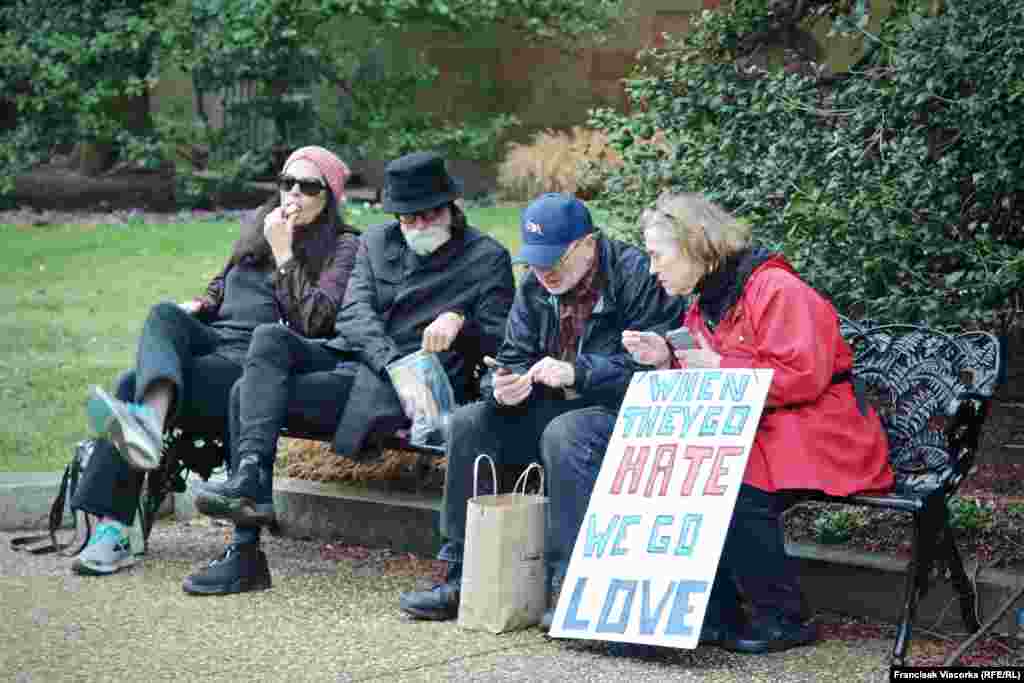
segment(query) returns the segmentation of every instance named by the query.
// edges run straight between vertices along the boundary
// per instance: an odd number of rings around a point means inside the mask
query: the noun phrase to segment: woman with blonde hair
[[[715,642],[730,650],[752,653],[775,651],[815,641],[816,628],[803,621],[803,603],[796,570],[785,553],[781,514],[804,490],[840,495],[889,489],[894,479],[887,459],[887,443],[878,415],[856,398],[852,378],[853,353],[840,334],[838,315],[830,302],[802,280],[783,256],[752,244],[750,227],[700,195],[665,193],[640,216],[652,271],[669,294],[696,296],[682,321],[695,341],[694,348],[674,348],[664,337],[650,332],[626,331],[622,341],[636,361],[660,368],[769,368],[774,371],[763,414],[754,439],[706,613],[702,642]],[[740,589],[752,608],[749,620],[744,618],[737,599]]]

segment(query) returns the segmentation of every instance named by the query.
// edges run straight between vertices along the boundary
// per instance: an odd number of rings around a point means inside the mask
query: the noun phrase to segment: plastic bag
[[[448,377],[436,354],[420,350],[389,364],[386,368],[391,381],[399,397],[405,413],[412,422],[410,442],[417,445],[440,445],[446,442],[450,417],[455,408],[454,394]]]

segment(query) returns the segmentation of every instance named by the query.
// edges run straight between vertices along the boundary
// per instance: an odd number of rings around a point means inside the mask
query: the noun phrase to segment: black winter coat
[[[499,242],[467,225],[461,211],[453,216],[452,238],[431,255],[421,257],[408,248],[397,221],[369,228],[364,234],[336,325],[337,336],[327,346],[344,352],[359,363],[349,400],[343,410],[334,442],[336,453],[355,454],[370,431],[390,431],[404,419],[399,400],[387,377],[386,365],[421,348],[423,330],[443,312],[459,312],[466,320],[451,350],[438,354],[450,380],[458,403],[466,401],[474,379],[473,372],[483,354],[494,355],[504,335],[507,316],[515,291],[510,254]]]

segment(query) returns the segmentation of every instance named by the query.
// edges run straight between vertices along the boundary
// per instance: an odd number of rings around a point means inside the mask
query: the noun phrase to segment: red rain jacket
[[[886,437],[877,414],[869,406],[867,416],[860,414],[851,382],[832,383],[833,375],[852,368],[853,353],[840,334],[837,315],[831,303],[800,279],[785,259],[776,255],[755,269],[749,277],[739,299],[712,333],[706,325],[695,301],[683,318],[689,330],[701,333],[721,357],[721,368],[772,368],[774,374],[744,476],[744,483],[772,493],[780,489],[811,489],[839,496],[864,491],[885,491],[893,485],[893,474],[888,461]]]

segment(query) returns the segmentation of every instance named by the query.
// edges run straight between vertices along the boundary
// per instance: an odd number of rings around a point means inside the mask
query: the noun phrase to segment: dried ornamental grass
[[[576,125],[568,132],[548,129],[537,132],[529,144],[510,143],[505,159],[499,167],[499,187],[506,198],[525,200],[545,192],[563,192],[575,194],[582,190],[590,194],[591,186],[600,169],[621,165],[623,159],[609,146],[607,138],[603,133]]]

